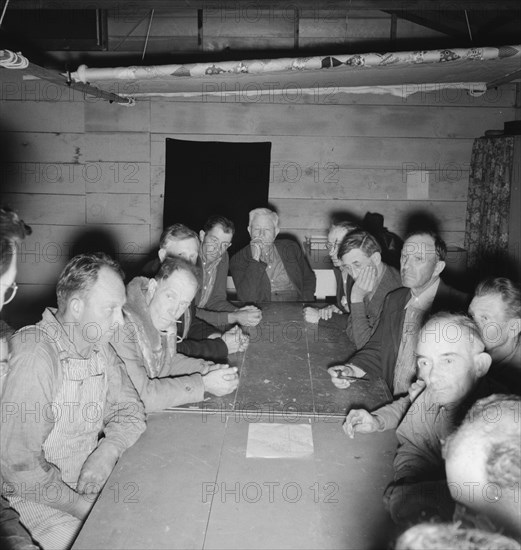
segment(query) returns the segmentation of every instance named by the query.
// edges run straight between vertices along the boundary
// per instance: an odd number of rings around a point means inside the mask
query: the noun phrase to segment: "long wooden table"
[[[150,415],[147,430],[138,442],[121,457],[75,543],[74,549],[160,549],[303,548],[372,549],[385,547],[392,536],[392,526],[382,504],[381,494],[392,476],[392,461],[396,444],[393,431],[347,439],[341,428],[345,409],[352,403],[371,407],[388,397],[383,381],[357,382],[347,390],[338,390],[332,386],[326,371],[327,365],[343,358],[342,342],[333,342],[302,321],[300,304],[271,304],[263,308],[263,324],[252,337],[249,349],[236,359],[240,369],[240,385],[234,395],[206,401],[196,406]],[[311,426],[312,453],[300,458],[247,457],[252,431],[262,423],[290,430],[297,425]]]
[[[260,324],[250,329],[250,345],[246,352],[233,356],[230,362],[239,368],[240,378],[238,390],[232,394],[220,398],[208,397],[205,402],[190,407],[209,410],[228,411],[245,410],[263,412],[279,412],[298,415],[306,413],[344,416],[349,409],[356,407],[364,407],[372,410],[389,401],[391,396],[385,383],[380,377],[372,377],[368,380],[357,380],[347,391],[334,388],[326,367],[345,361],[355,350],[351,342],[333,325],[314,325],[303,321],[303,303],[277,303],[262,304],[263,318]]]

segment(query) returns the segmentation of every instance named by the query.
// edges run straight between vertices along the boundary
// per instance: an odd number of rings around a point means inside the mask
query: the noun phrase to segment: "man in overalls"
[[[0,206],[0,310],[14,299],[18,288],[16,283],[17,267],[17,247],[27,235],[31,234],[32,230],[18,216],[15,212]],[[20,523],[18,513],[10,507],[6,499],[0,496],[0,549],[5,550],[34,550],[38,548],[33,543],[28,533]],[[0,396],[2,392],[3,382],[9,370],[7,336],[10,326],[7,331],[0,330]],[[2,478],[0,473],[0,488],[2,483]]]
[[[96,497],[123,451],[132,445],[145,429],[144,408],[119,358],[108,342],[122,321],[122,308],[126,299],[121,270],[116,262],[104,254],[83,254],[71,259],[59,277],[57,288],[58,309],[46,308],[38,325],[23,328],[13,336],[10,369],[5,381],[2,403],[1,463],[4,480],[4,494],[19,513],[22,522],[43,549],[65,549],[71,546]]]

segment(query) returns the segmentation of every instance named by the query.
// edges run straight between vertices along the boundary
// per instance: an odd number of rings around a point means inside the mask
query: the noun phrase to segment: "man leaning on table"
[[[136,277],[127,286],[127,302],[124,308],[125,323],[121,331],[114,339],[114,346],[125,363],[128,373],[144,404],[147,412],[158,411],[170,407],[203,401],[205,391],[220,396],[230,393],[236,389],[238,382],[237,368],[185,356],[177,352],[177,323],[192,301],[198,289],[198,268],[181,258],[173,258],[166,256],[154,278]]]
[[[462,419],[471,404],[479,397],[486,395],[490,392],[489,384],[483,379],[491,365],[491,357],[485,351],[485,347],[478,328],[466,315],[441,312],[432,316],[421,330],[416,349],[418,360],[419,380],[411,386],[409,406],[403,420],[396,417],[388,427],[396,428],[398,446],[394,460],[394,481],[385,489],[384,502],[395,524],[407,524],[432,518],[451,519],[455,508],[446,479],[441,445]],[[357,424],[352,422],[345,427],[352,437]]]
[[[389,292],[401,287],[401,280],[398,270],[384,263],[382,259],[382,250],[376,239],[369,232],[362,230],[356,230],[347,235],[342,241],[338,251],[338,255],[342,268],[347,271],[354,282],[348,298],[350,313],[348,317],[346,330],[347,336],[354,344],[356,349],[361,349],[368,341],[379,320],[385,298]]]
[[[223,327],[237,323],[243,326],[256,326],[262,318],[262,312],[256,306],[248,305],[240,308],[235,306],[228,301],[226,293],[226,283],[229,267],[229,256],[227,250],[231,244],[235,231],[235,227],[232,221],[223,216],[214,215],[208,218],[199,234],[201,244],[199,257],[202,265],[203,277],[202,287],[196,298],[196,316],[211,325],[218,327]]]
[[[279,218],[276,212],[265,208],[257,208],[249,212],[249,220],[248,231],[251,237],[251,242],[232,257],[230,264],[230,269],[237,292],[238,299],[245,302],[294,301],[313,301],[316,284],[316,277],[309,265],[301,247],[297,242],[287,239],[275,239],[279,233]]]
[[[16,283],[17,267],[17,247],[27,235],[31,234],[32,229],[21,220],[15,212],[0,206],[0,310],[14,299],[18,288]],[[6,499],[0,495],[0,547],[4,550],[37,550],[38,547],[34,545],[28,532],[20,523],[18,513],[10,507]],[[3,381],[9,370],[8,349],[5,333],[0,335],[0,396],[2,392]],[[0,487],[3,486],[2,477],[0,471]]]
[[[305,321],[323,326],[335,326],[341,330],[346,330],[349,309],[346,297],[350,292],[353,281],[346,270],[341,269],[341,263],[337,255],[340,244],[347,234],[360,228],[353,222],[347,221],[333,222],[328,230],[326,246],[333,266],[333,272],[335,277],[336,287],[336,303],[320,308],[309,306],[303,307],[303,313]]]
[[[403,288],[399,288],[389,293],[385,300],[377,327],[364,347],[356,352],[349,360],[349,365],[332,366],[328,369],[334,385],[339,388],[347,388],[350,384],[349,380],[342,378],[342,373],[349,375],[353,373],[352,364],[370,375],[379,375],[385,380],[393,396],[398,397],[406,394],[416,375],[416,365],[414,354],[420,327],[428,314],[443,310],[466,311],[469,300],[469,296],[448,286],[440,279],[440,275],[445,267],[446,245],[439,235],[430,231],[419,230],[410,234],[405,240],[401,255],[400,272]],[[402,407],[398,414],[405,412]]]
[[[179,323],[178,334],[183,340],[178,342],[177,351],[188,356],[217,361],[226,359],[228,354],[246,350],[249,341],[237,325],[223,333],[215,327],[196,317],[196,297],[185,311]],[[154,277],[166,257],[176,257],[181,258],[194,265],[199,263],[200,241],[196,232],[182,224],[177,223],[166,228],[161,234],[157,259],[144,267],[143,274],[148,277]]]
[[[41,321],[34,326],[25,327],[13,335],[9,370],[3,390],[3,422],[0,436],[3,491],[34,539],[44,548],[66,549],[71,546],[96,497],[123,451],[132,445],[145,429],[144,408],[119,358],[109,343],[115,329],[123,322],[122,309],[125,302],[125,289],[120,268],[112,259],[102,254],[83,254],[70,260],[60,275],[57,286],[58,309],[45,309]]]

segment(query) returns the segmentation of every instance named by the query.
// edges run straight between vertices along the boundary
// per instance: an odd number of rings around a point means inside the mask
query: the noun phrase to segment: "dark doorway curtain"
[[[514,137],[486,137],[475,139],[473,146],[470,168],[465,237],[465,247],[468,253],[468,265],[478,278],[488,275],[499,275],[506,276],[510,275],[512,258],[508,257],[510,199],[513,163]]]
[[[249,236],[247,232],[248,213],[251,209],[268,206],[271,142],[250,143],[190,141],[166,138],[166,158],[164,212],[163,221],[164,227],[179,222],[199,232],[208,217],[213,214],[224,215],[233,221],[236,227],[236,232],[230,252],[230,256],[249,242]]]

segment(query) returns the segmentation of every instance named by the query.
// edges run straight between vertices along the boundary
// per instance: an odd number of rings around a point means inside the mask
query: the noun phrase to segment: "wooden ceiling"
[[[107,66],[115,64],[146,64],[188,62],[211,58],[230,59],[269,57],[303,56],[321,53],[361,53],[369,51],[390,51],[517,44],[521,43],[521,3],[517,0],[249,0],[142,0],[138,2],[117,0],[9,0],[0,31],[0,47],[20,51],[33,62],[45,67],[72,70],[80,64]],[[2,10],[6,1],[0,0]]]

